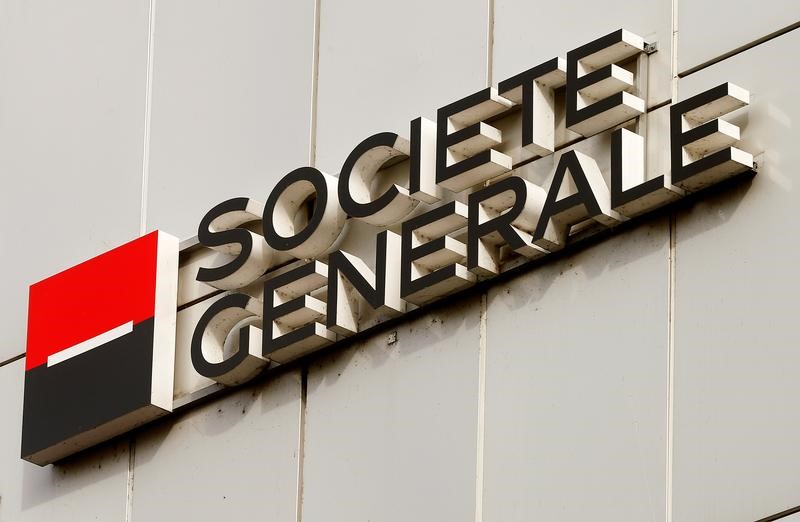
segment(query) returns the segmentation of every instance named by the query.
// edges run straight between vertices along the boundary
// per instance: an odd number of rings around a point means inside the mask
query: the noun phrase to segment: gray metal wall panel
[[[418,520],[470,520],[474,518],[478,392],[479,326],[480,304],[478,298],[469,298],[398,326],[394,343],[391,332],[379,333],[369,340],[316,361],[309,369],[308,384],[303,493],[303,521],[350,522],[356,520],[379,520],[383,522]]]
[[[763,0],[756,2],[745,0],[693,0],[680,2],[678,10],[678,71],[681,72],[732,51],[790,25],[800,20],[800,3],[793,0]]]
[[[136,440],[133,516],[138,521],[206,520],[294,520],[297,503],[297,485],[301,396],[301,385],[299,371],[284,374],[260,385],[250,386],[146,430]]]
[[[754,520],[800,504],[800,457],[796,442],[800,434],[800,414],[797,406],[800,384],[795,370],[800,362],[800,335],[796,325],[800,254],[797,242],[800,202],[796,182],[800,159],[795,122],[800,121],[800,108],[796,89],[800,76],[796,68],[785,66],[794,62],[800,43],[800,31],[795,31],[679,81],[679,94],[682,99],[729,80],[751,91],[751,103],[742,116],[729,119],[742,127],[743,148],[765,152],[759,174],[749,183],[705,200],[677,216],[675,351],[675,409],[674,520]]]
[[[409,121],[419,116],[435,119],[436,109],[485,87],[487,16],[487,3],[483,0],[451,0],[443,1],[411,0],[394,4],[363,0],[343,2],[321,2],[317,147],[317,167],[337,175],[352,148],[365,138],[377,132],[392,131],[409,138]]]
[[[147,224],[149,228],[159,228],[185,239],[195,235],[201,218],[210,208],[228,198],[246,196],[264,202],[277,181],[290,171],[308,163],[313,31],[313,0],[275,3],[252,0],[238,2],[163,0],[156,3],[156,12]]]
[[[616,520],[659,521],[665,518],[668,339],[668,221],[661,218],[493,288],[489,293],[487,323],[483,520],[521,521],[536,520]]]
[[[38,1],[3,2],[0,20],[0,136],[0,179],[3,185],[0,209],[0,266],[5,276],[0,280],[0,331],[0,362],[24,352],[28,285],[135,237],[139,232],[148,11],[147,2],[126,0],[121,2],[90,0],[79,2]]]

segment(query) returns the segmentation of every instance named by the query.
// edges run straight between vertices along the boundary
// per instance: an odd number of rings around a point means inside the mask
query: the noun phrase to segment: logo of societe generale
[[[48,463],[121,433],[171,411],[174,367],[178,240],[172,236],[156,231],[121,246],[32,285],[29,298],[22,446],[22,457],[36,463]]]

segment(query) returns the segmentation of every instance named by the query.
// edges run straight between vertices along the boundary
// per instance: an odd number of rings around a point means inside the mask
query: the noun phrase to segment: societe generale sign
[[[158,230],[35,284],[30,289],[22,449],[22,458],[40,465],[48,464],[173,411],[177,350],[197,376],[222,386],[237,386],[270,369],[309,354],[405,313],[535,260],[735,176],[753,172],[753,155],[736,147],[741,129],[719,118],[749,104],[749,92],[728,82],[663,109],[664,132],[646,132],[643,88],[651,46],[634,33],[619,30],[568,52],[567,59],[554,58],[438,109],[436,121],[412,119],[407,138],[388,131],[369,136],[354,147],[336,177],[312,167],[300,167],[285,175],[263,201],[244,197],[225,200],[208,211],[198,226],[199,249],[217,252],[216,260],[193,271],[193,280],[216,290],[203,297],[210,303],[197,318],[185,346],[176,343],[179,250],[177,239]],[[372,231],[370,256],[356,255],[341,246],[353,222],[362,222],[357,232]],[[548,186],[527,170],[537,160],[552,157]],[[594,136],[605,149],[601,159],[579,151],[573,145]],[[663,166],[648,160],[644,133],[664,152]]]

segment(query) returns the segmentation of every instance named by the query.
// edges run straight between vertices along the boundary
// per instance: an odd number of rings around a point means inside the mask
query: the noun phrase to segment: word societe
[[[638,76],[652,48],[640,37],[623,29],[568,52],[566,61],[557,57],[439,109],[435,122],[419,117],[410,122],[409,140],[388,131],[365,138],[350,152],[337,178],[312,167],[300,167],[279,180],[263,204],[248,198],[232,198],[213,207],[199,224],[198,241],[204,247],[226,254],[224,265],[199,268],[196,279],[226,292],[198,320],[191,342],[191,362],[198,373],[224,385],[238,385],[254,377],[271,364],[288,362],[363,330],[368,319],[372,325],[495,276],[513,265],[539,258],[563,248],[583,232],[611,227],[753,168],[753,155],[733,146],[739,139],[739,128],[719,118],[749,103],[749,92],[728,82],[669,107],[669,165],[660,176],[647,176],[644,138],[636,132],[636,119],[646,113]],[[584,138],[612,129],[608,183],[595,159],[574,149],[555,154],[564,132],[559,125]],[[374,264],[339,248],[349,218],[375,227]],[[557,159],[548,190],[526,179],[518,166],[549,155]]]

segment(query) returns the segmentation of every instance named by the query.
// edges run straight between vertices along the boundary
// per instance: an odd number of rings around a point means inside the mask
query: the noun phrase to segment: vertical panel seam
[[[320,16],[321,0],[314,0],[312,47],[311,96],[310,125],[309,130],[309,166],[316,166],[316,150],[318,105],[318,90],[319,60]]]
[[[476,459],[475,512],[475,522],[482,522],[483,516],[484,468],[485,426],[486,363],[487,337],[487,309],[488,291],[481,294],[479,326],[478,397],[477,412]],[[491,87],[493,79],[493,67],[495,11],[495,0],[487,0],[486,67],[485,74],[487,87]]]
[[[296,507],[296,522],[301,522],[303,517],[304,471],[305,443],[305,431],[307,411],[307,401],[308,367],[306,366],[301,369],[301,400],[299,416],[299,428],[297,458],[297,470]]]
[[[135,459],[135,437],[131,435],[129,441],[128,467],[126,485],[126,505],[125,518],[126,522],[132,522],[133,518],[133,499],[134,481]]]
[[[676,219],[674,213],[670,213],[668,235],[669,233],[668,274],[667,346],[667,381],[666,414],[666,441],[665,496],[666,508],[665,517],[667,522],[672,522],[673,490],[674,433],[674,377],[675,355],[675,327],[674,323],[675,313],[675,291]]]
[[[485,431],[485,407],[486,385],[486,362],[487,340],[487,324],[488,292],[481,293],[479,325],[479,348],[477,428],[476,485],[475,518],[476,522],[482,522],[483,518],[484,463]]]
[[[486,86],[491,88],[493,79],[493,63],[494,41],[494,22],[495,0],[487,0],[487,38],[486,43],[487,47],[486,64]]]
[[[148,31],[146,67],[145,98],[142,155],[142,172],[140,217],[139,232],[141,236],[146,232],[147,222],[148,192],[149,179],[150,145],[151,114],[152,98],[153,55],[154,47],[155,4],[156,0],[149,0],[148,9]]]
[[[672,522],[673,516],[674,444],[674,382],[675,360],[675,302],[676,236],[676,216],[673,210],[669,217],[668,301],[667,362],[667,396],[666,413],[667,417],[665,487],[665,516],[666,522]],[[678,18],[679,0],[672,0],[671,7],[671,98],[674,104],[678,99]]]
[[[144,123],[143,128],[142,160],[139,232],[141,236],[146,232],[147,220],[150,151],[150,137],[152,94],[153,61],[154,43],[155,11],[155,0],[149,0],[148,7],[147,41],[146,62],[145,89]],[[128,457],[128,465],[126,483],[125,522],[133,522],[133,499],[134,487],[135,453],[136,448],[135,437],[131,436],[129,440]]]
[[[318,103],[318,89],[320,36],[321,0],[314,0],[313,7],[312,49],[311,66],[311,100],[309,130],[309,156],[308,161],[310,166],[316,166],[316,150]],[[304,491],[305,430],[307,407],[307,395],[308,369],[306,365],[301,371],[301,402],[298,422],[299,422],[296,500],[296,522],[302,522],[303,517]]]

